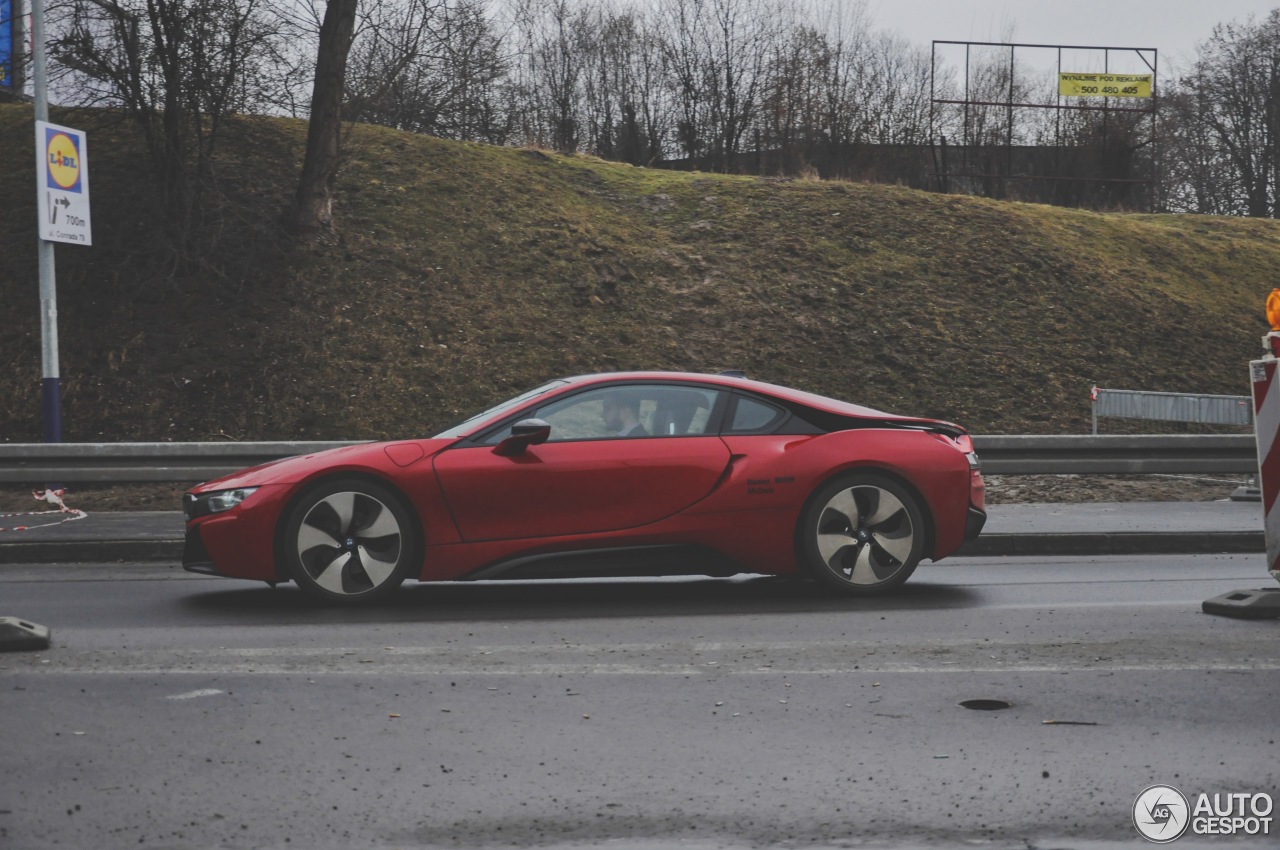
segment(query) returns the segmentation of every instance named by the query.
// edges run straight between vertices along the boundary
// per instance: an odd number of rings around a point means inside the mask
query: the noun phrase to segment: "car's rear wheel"
[[[909,578],[923,556],[926,537],[925,520],[917,498],[898,481],[880,474],[861,472],[843,476],[825,485],[814,494],[802,518],[799,535],[802,557],[809,572],[829,586],[849,594],[874,594],[899,586]]]
[[[309,490],[289,511],[281,541],[281,554],[290,575],[303,591],[316,598],[339,603],[362,603],[381,598],[394,591],[411,572],[417,546],[415,527],[400,498],[387,487],[363,479],[333,480]]]

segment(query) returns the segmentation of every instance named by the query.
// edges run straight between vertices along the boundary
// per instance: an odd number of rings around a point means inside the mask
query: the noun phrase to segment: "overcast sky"
[[[1280,5],[1280,1],[1244,0],[869,0],[869,9],[878,28],[897,31],[913,42],[928,47],[933,40],[1005,41],[1010,26],[1015,27],[1012,40],[1021,43],[1086,45],[1157,48],[1161,74],[1184,66],[1193,58],[1196,44],[1208,37],[1215,24],[1232,20],[1244,21],[1251,13],[1261,18]],[[1068,70],[1093,71],[1101,68],[1072,68]]]

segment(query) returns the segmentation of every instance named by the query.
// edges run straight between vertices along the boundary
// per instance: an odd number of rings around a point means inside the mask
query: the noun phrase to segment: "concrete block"
[[[1202,610],[1206,613],[1242,619],[1271,619],[1280,618],[1280,587],[1251,590],[1237,590],[1209,599],[1202,603]]]
[[[51,643],[51,636],[50,631],[47,627],[14,617],[0,617],[0,651],[16,651],[48,649]]]

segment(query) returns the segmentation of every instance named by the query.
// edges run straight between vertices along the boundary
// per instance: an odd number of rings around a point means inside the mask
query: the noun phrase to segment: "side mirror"
[[[519,421],[512,426],[511,435],[499,443],[493,450],[494,454],[506,457],[522,454],[529,446],[541,444],[548,440],[551,432],[551,425],[543,420],[534,418]]]

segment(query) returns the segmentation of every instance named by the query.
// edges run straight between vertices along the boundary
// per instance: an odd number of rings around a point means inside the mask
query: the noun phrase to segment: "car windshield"
[[[479,413],[473,415],[435,436],[436,439],[448,439],[463,436],[470,432],[474,427],[484,421],[513,409],[528,400],[568,383],[563,380],[556,380],[525,392]]]

